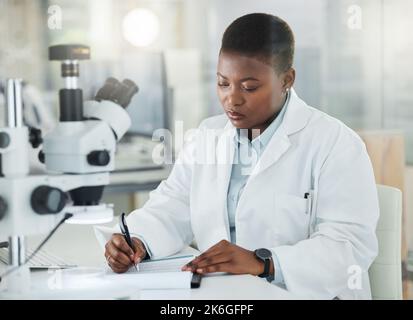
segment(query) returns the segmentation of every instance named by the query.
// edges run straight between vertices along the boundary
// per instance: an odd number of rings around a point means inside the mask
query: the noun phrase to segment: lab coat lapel
[[[311,112],[307,105],[298,97],[293,89],[291,89],[291,97],[285,113],[283,121],[278,129],[274,134],[252,172],[251,177],[252,178],[262,172],[270,166],[276,163],[289,148],[291,144],[289,136],[305,127],[309,120]]]
[[[261,157],[258,161],[251,174],[251,177],[253,177],[260,173],[273,164],[277,162],[282,155],[287,151],[291,144],[287,136],[274,134],[265,150],[264,151]]]

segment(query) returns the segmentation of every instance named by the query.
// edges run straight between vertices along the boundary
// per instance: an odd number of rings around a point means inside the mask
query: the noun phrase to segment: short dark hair
[[[239,17],[228,26],[223,35],[220,52],[232,52],[256,58],[277,68],[279,72],[285,71],[292,67],[294,54],[294,48],[295,44],[293,32],[287,23],[279,17],[273,15],[262,13],[253,13]]]

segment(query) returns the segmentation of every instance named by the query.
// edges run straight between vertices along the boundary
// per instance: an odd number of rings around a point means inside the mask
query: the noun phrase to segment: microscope
[[[23,122],[22,110],[21,79],[8,79],[6,86],[6,115],[7,127],[0,128],[0,236],[9,238],[9,267],[18,269],[7,277],[7,292],[19,294],[30,289],[30,275],[28,267],[25,263],[25,236],[49,233],[68,212],[71,217],[66,223],[96,224],[110,222],[113,217],[113,209],[111,205],[100,203],[104,187],[109,184],[109,173],[114,170],[114,157],[117,143],[123,136],[131,125],[131,119],[125,109],[138,91],[136,84],[126,79],[121,82],[113,78],[109,78],[97,93],[93,101],[83,102],[82,91],[78,86],[79,70],[79,61],[90,59],[90,49],[83,45],[57,45],[49,48],[49,61],[61,61],[61,73],[66,85],[59,92],[60,119],[56,127],[42,138],[40,130],[26,127]],[[31,147],[36,148],[42,145],[38,158],[45,165],[46,173],[41,175],[31,175],[29,171],[29,153]]]

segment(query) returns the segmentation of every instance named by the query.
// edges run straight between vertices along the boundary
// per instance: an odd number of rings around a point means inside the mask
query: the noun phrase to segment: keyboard
[[[54,269],[63,268],[70,268],[77,267],[77,265],[73,263],[66,261],[55,255],[43,249],[41,249],[28,263],[29,269],[43,269],[56,268]],[[9,253],[7,248],[0,248],[0,263],[8,265]],[[33,250],[27,250],[26,255],[26,259],[32,254]]]

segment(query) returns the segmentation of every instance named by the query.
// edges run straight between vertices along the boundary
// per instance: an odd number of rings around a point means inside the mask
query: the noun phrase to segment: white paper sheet
[[[129,286],[135,285],[141,289],[190,289],[192,274],[191,272],[164,272],[162,273],[135,273],[113,274],[109,274],[105,276],[105,280],[115,281],[119,284],[124,283]]]
[[[119,284],[124,283],[129,286],[136,286],[142,289],[190,289],[190,286],[192,278],[192,272],[182,272],[181,267],[188,262],[195,258],[195,256],[200,252],[190,247],[187,247],[178,254],[160,259],[149,260],[140,263],[138,273],[134,267],[131,267],[128,272],[121,274],[116,274],[107,266],[105,266],[105,280],[114,281]],[[96,236],[102,248],[104,248],[105,243],[109,240],[113,233],[120,232],[115,228],[111,228],[100,226],[96,226],[94,229]]]

